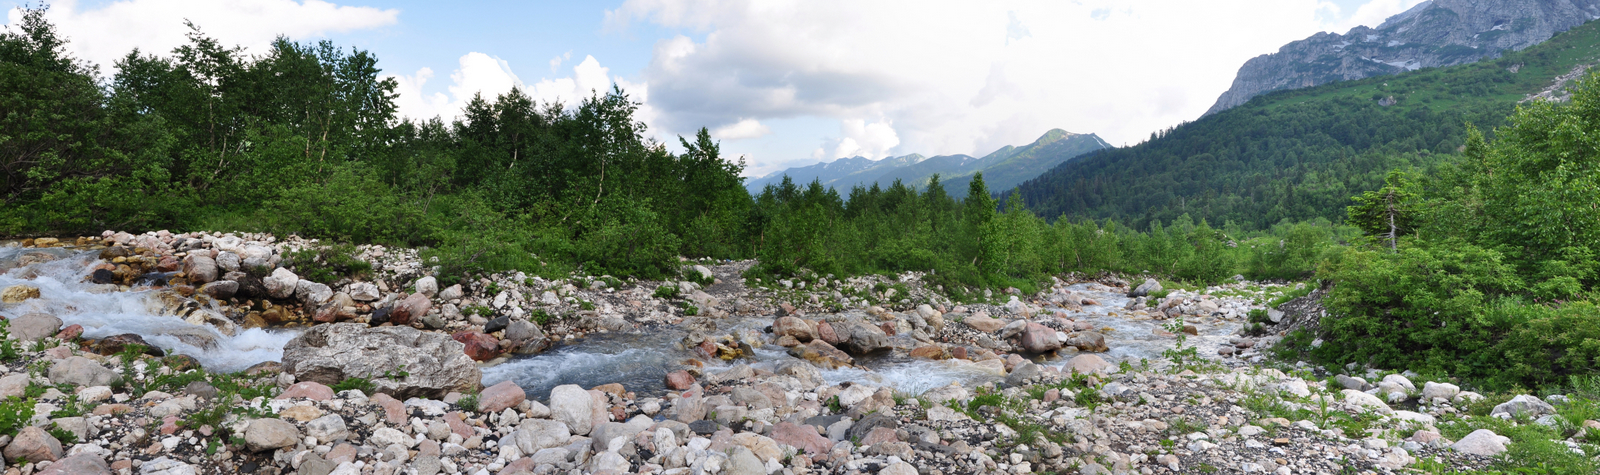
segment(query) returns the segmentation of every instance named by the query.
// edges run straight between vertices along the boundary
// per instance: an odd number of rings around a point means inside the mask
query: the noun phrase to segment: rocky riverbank
[[[1285,288],[1242,282],[1205,289],[1163,291],[1153,281],[1135,288],[1115,278],[1062,280],[1034,295],[1000,293],[991,303],[958,305],[921,284],[920,275],[852,277],[812,276],[762,284],[739,277],[749,263],[687,263],[684,281],[644,282],[585,275],[553,280],[517,274],[486,276],[442,288],[413,250],[357,247],[372,271],[324,283],[300,279],[284,258],[318,243],[272,236],[109,232],[102,236],[64,241],[37,238],[0,251],[0,274],[6,283],[0,315],[8,320],[8,343],[1,347],[0,424],[8,473],[265,473],[269,474],[726,473],[1391,473],[1423,462],[1458,469],[1485,467],[1508,443],[1487,430],[1445,438],[1475,417],[1555,425],[1565,398],[1491,401],[1449,383],[1371,372],[1331,375],[1266,360],[1261,352],[1282,330],[1269,328],[1260,339],[1240,335],[1251,313]],[[509,378],[484,384],[483,371],[573,347],[599,335],[671,334],[655,384],[562,384],[530,393]],[[106,335],[77,307],[59,302],[68,288],[155,297],[160,303],[143,320],[183,322],[189,329]],[[209,353],[205,342],[141,351],[140,343],[203,339],[193,328],[215,329],[214,340],[254,330],[285,334],[279,355],[232,374],[200,364],[247,366]],[[975,376],[930,388],[838,379],[839,372],[870,373],[888,362],[916,362]],[[1149,354],[1178,344],[1180,335],[1195,352],[1179,364]],[[1578,445],[1596,425],[1568,436]],[[1281,325],[1305,321],[1293,313]]]

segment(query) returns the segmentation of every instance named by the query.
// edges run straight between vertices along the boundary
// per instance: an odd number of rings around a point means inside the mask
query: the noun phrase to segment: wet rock
[[[335,384],[347,378],[362,378],[372,380],[376,391],[403,398],[418,397],[439,398],[451,391],[465,391],[476,388],[481,378],[481,372],[472,359],[465,354],[463,345],[446,335],[426,332],[407,327],[370,327],[354,323],[336,323],[315,326],[286,344],[282,359],[284,371],[303,381],[314,381],[329,385]],[[384,377],[385,373],[397,373],[403,370],[406,376],[400,378]]]
[[[164,351],[160,348],[150,344],[137,334],[128,333],[107,337],[96,341],[93,346],[96,353],[102,355],[113,355],[121,353],[130,345],[138,345],[144,349],[144,354],[157,357],[165,356]]]
[[[929,345],[916,348],[910,351],[908,356],[915,358],[929,359],[938,360],[951,358],[944,348],[932,345]]]
[[[807,344],[789,348],[788,353],[792,356],[805,360],[819,367],[830,369],[835,369],[853,365],[854,361],[851,356],[820,339],[816,339]]]
[[[29,342],[35,341],[58,334],[62,328],[62,320],[52,315],[41,313],[30,313],[11,320],[8,328],[13,338],[20,341]]]
[[[240,287],[238,282],[230,280],[220,280],[207,283],[201,286],[199,290],[212,298],[220,300],[226,300],[232,298],[238,291]]]
[[[464,345],[464,352],[467,356],[476,361],[486,361],[499,356],[502,352],[498,344],[498,340],[484,333],[473,331],[462,331],[452,334],[451,338]]]
[[[485,389],[480,393],[479,410],[485,413],[498,413],[512,407],[516,407],[526,400],[526,393],[521,387],[510,381],[505,381]]]
[[[667,388],[674,390],[686,390],[693,386],[695,382],[695,378],[686,371],[679,370],[668,373],[665,377],[665,384]]]
[[[74,384],[80,386],[110,386],[118,383],[123,379],[117,373],[87,358],[79,356],[73,356],[55,363],[48,371],[49,380],[56,384]]]
[[[889,342],[887,334],[881,329],[875,326],[859,322],[838,322],[833,324],[834,330],[842,341],[840,345],[842,350],[855,355],[864,355],[889,349]]]
[[[1063,342],[1063,346],[1070,346],[1086,352],[1108,352],[1109,348],[1106,343],[1104,336],[1097,332],[1075,332],[1068,335],[1067,341]]]
[[[772,327],[772,332],[775,337],[789,336],[795,338],[798,342],[803,343],[809,342],[816,337],[811,326],[801,319],[796,317],[788,316],[776,318]]]
[[[520,343],[532,340],[546,338],[543,332],[536,323],[523,320],[516,320],[508,323],[505,329],[505,338],[511,341]]]
[[[244,434],[245,444],[248,449],[254,452],[258,452],[293,446],[300,440],[299,430],[292,424],[284,420],[272,418],[251,420]]]
[[[277,268],[268,276],[261,280],[269,297],[277,299],[286,299],[293,295],[297,288],[300,279],[295,273],[284,268]]]
[[[82,326],[78,324],[73,324],[65,327],[53,337],[64,342],[71,342],[81,337],[83,330]]]
[[[1035,354],[1039,354],[1054,351],[1061,348],[1061,342],[1056,337],[1056,330],[1037,323],[1027,323],[1021,333],[1021,343],[1025,351]]]
[[[40,298],[40,290],[36,287],[24,284],[22,285],[16,285],[0,290],[0,303],[4,303],[11,304],[20,303],[27,300]]]
[[[1043,375],[1038,365],[1028,362],[1024,362],[1016,367],[1007,377],[1005,381],[1007,386],[1018,387],[1028,384],[1037,380]]]

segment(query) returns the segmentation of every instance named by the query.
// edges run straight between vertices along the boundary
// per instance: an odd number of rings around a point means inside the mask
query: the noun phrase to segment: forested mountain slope
[[[1027,206],[1046,217],[1111,218],[1140,228],[1157,219],[1167,222],[1185,213],[1219,224],[1229,222],[1260,229],[1283,220],[1342,219],[1350,196],[1381,187],[1385,171],[1402,166],[1428,167],[1463,145],[1467,123],[1488,131],[1502,124],[1518,103],[1534,95],[1561,96],[1568,80],[1600,59],[1600,23],[1592,22],[1560,34],[1540,45],[1490,61],[1338,83],[1259,96],[1244,105],[1152,135],[1149,141],[1130,147],[1107,150],[1073,160],[1021,185],[1020,193]]]

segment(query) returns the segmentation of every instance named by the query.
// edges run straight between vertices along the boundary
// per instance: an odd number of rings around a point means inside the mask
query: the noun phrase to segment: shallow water
[[[577,384],[585,387],[614,382],[641,394],[658,394],[664,390],[664,375],[695,355],[677,348],[677,344],[687,333],[673,326],[642,332],[596,334],[538,355],[517,357],[504,364],[485,369],[485,385],[511,380],[538,398],[560,384]],[[1175,338],[1156,334],[1166,321],[1134,316],[1122,308],[1131,300],[1123,294],[1095,284],[1075,284],[1068,289],[1098,300],[1102,305],[1084,307],[1082,312],[1067,312],[1070,318],[1090,322],[1105,335],[1110,351],[1098,355],[1112,363],[1160,359],[1162,351],[1172,348]],[[856,359],[863,368],[846,368],[820,371],[831,385],[847,381],[889,387],[910,395],[955,382],[971,384],[998,379],[1002,376],[964,362],[924,360],[890,356],[872,356]],[[739,363],[770,370],[785,361],[796,361],[781,347],[771,344],[756,349],[754,358],[727,363],[714,361],[705,368],[706,373],[717,373]],[[1213,324],[1195,321],[1201,336],[1190,337],[1188,343],[1204,350],[1226,342],[1239,329],[1239,323],[1220,320]],[[719,322],[718,335],[749,329],[759,330],[772,322],[771,316]],[[1061,367],[1068,359],[1057,357],[1045,361],[1046,365]]]
[[[155,290],[95,293],[101,286],[83,280],[98,260],[98,252],[55,248],[43,249],[22,248],[14,245],[0,248],[0,289],[23,283],[39,288],[41,297],[16,304],[0,304],[0,315],[12,318],[35,312],[51,314],[61,319],[64,325],[78,324],[84,327],[84,338],[99,338],[128,333],[140,334],[147,342],[170,353],[192,356],[209,370],[223,372],[239,371],[264,361],[279,361],[285,344],[296,335],[297,331],[249,329],[228,337],[209,325],[190,324],[175,316],[160,314],[161,303]],[[44,254],[57,258],[47,262],[18,266],[19,261],[33,260],[28,254]]]

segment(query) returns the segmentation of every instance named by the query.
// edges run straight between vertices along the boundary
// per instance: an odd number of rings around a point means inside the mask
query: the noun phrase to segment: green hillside
[[[1296,221],[1318,218],[1340,221],[1352,195],[1381,187],[1385,172],[1396,167],[1429,168],[1459,150],[1469,123],[1487,131],[1502,125],[1520,101],[1552,86],[1556,78],[1600,59],[1600,23],[1590,22],[1528,49],[1478,63],[1326,85],[1259,96],[1244,105],[1152,135],[1150,140],[1132,147],[1107,150],[1067,162],[1022,185],[1020,192],[1027,206],[1046,217],[1110,218],[1142,228],[1153,220],[1168,222],[1184,214],[1219,224],[1230,221],[1240,226],[1261,229],[1285,219]]]

